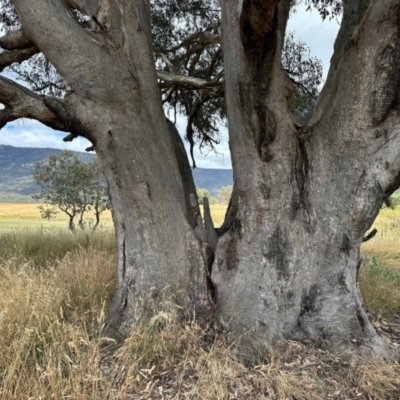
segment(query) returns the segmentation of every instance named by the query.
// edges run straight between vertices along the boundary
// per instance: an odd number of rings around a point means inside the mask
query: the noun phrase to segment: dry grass
[[[51,267],[38,269],[29,264],[20,264],[13,260],[1,263],[0,272],[0,372],[0,398],[5,400],[36,399],[110,400],[145,399],[171,400],[186,399],[210,400],[299,399],[311,400],[356,398],[365,399],[397,399],[400,388],[400,368],[398,364],[374,360],[362,360],[349,364],[324,351],[314,349],[292,342],[283,356],[271,356],[267,363],[260,365],[246,365],[240,361],[234,345],[227,343],[224,335],[217,334],[212,344],[208,339],[211,333],[205,331],[194,321],[184,324],[179,320],[177,308],[167,301],[146,326],[135,327],[122,345],[98,339],[104,313],[113,291],[113,257],[109,252],[88,248],[69,253]]]
[[[194,323],[183,326],[178,323],[175,310],[170,304],[166,304],[164,309],[145,327],[135,328],[121,347],[112,355],[107,358],[107,367],[103,367],[107,374],[116,385],[113,389],[116,398],[131,399],[225,399],[229,400],[278,399],[301,399],[308,400],[357,398],[364,399],[397,399],[400,392],[399,364],[394,363],[390,364],[378,359],[358,360],[350,364],[343,361],[329,353],[308,347],[291,341],[285,354],[278,356],[271,356],[267,363],[258,365],[246,365],[241,361],[235,349],[235,345],[227,343],[224,335],[217,335],[212,344],[207,344],[207,333]]]
[[[215,227],[217,227],[221,226],[224,220],[226,211],[227,209],[227,205],[219,204],[214,204],[210,206],[211,213]]]
[[[384,264],[388,267],[396,269],[400,271],[400,205],[397,208],[393,210],[389,208],[382,209],[377,219],[374,224],[374,226],[378,231],[377,235],[371,240],[367,242],[363,245],[363,251],[371,257],[374,256],[379,258],[380,262]]]
[[[365,304],[372,313],[377,314],[383,314],[387,316],[394,313],[400,314],[400,206],[393,210],[388,208],[382,209],[373,226],[378,229],[377,235],[371,240],[365,243],[362,247],[363,255],[366,261],[361,271],[360,278],[360,286]]]
[[[247,365],[240,361],[234,343],[227,343],[225,336],[217,333],[212,341],[213,332],[206,332],[194,321],[183,323],[179,321],[177,308],[167,301],[148,325],[134,328],[122,345],[100,340],[99,335],[104,315],[114,289],[114,248],[112,235],[108,232],[100,232],[94,236],[76,235],[61,230],[53,234],[40,231],[34,232],[0,233],[0,383],[0,398],[5,400],[36,399],[109,400],[125,399],[190,400],[316,399],[398,399],[400,391],[400,365],[375,359],[357,360],[350,364],[326,352],[291,342],[283,355],[271,355],[269,361],[261,365]],[[383,237],[389,237],[383,265],[379,247],[381,235],[364,245],[364,253],[377,260],[378,267],[371,260],[364,268],[362,277],[363,293],[370,295],[367,304],[374,304],[377,310],[390,304],[398,307],[393,276],[386,276],[384,271],[397,271],[394,260],[399,249],[396,240],[396,227],[387,222],[385,213],[376,224]],[[398,326],[388,324],[379,320],[378,328],[383,335],[393,331],[392,340],[399,336]],[[389,293],[393,300],[376,302],[380,297]]]
[[[5,260],[12,260],[16,263],[23,264],[28,264],[34,267],[49,267],[69,253],[75,253],[76,251],[89,249],[105,251],[108,254],[113,254],[115,247],[113,230],[99,230],[94,233],[90,232],[78,231],[74,234],[65,229],[51,230],[53,231],[37,230],[28,230],[6,231],[1,233],[0,238],[0,259]]]
[[[19,259],[1,260],[0,268],[0,398],[5,400],[12,399],[93,399],[92,394],[96,395],[97,388],[99,351],[97,337],[97,321],[102,317],[102,311],[107,304],[114,289],[114,258],[112,253],[89,247],[85,249],[79,249],[67,254],[48,268],[37,268],[29,262],[21,263]]]

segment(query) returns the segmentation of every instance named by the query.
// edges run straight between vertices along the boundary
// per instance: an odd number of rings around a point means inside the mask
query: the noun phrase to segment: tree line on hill
[[[5,145],[0,145],[0,202],[18,202],[20,203],[33,202],[31,195],[37,193],[41,190],[32,178],[33,165],[44,160],[51,154],[58,154],[63,150],[54,148],[34,148],[16,147]],[[233,185],[233,179],[232,169],[208,168],[197,168],[193,171],[193,175],[196,187],[205,188],[215,197],[222,186]],[[77,156],[84,162],[88,162],[92,159],[94,155],[80,152],[76,152]]]
[[[233,189],[233,185],[226,185],[228,186],[224,186],[220,189],[215,197],[211,195],[210,191],[205,188],[198,188],[196,189],[198,198],[199,200],[199,204],[203,205],[204,198],[207,198],[209,200],[209,204],[223,204],[228,205],[232,194]]]

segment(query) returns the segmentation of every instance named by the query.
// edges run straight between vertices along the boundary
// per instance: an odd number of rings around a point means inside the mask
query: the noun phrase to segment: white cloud
[[[297,39],[307,44],[311,51],[312,55],[321,59],[324,67],[324,80],[326,77],[330,63],[330,59],[333,53],[333,47],[336,36],[340,26],[339,21],[335,19],[322,21],[318,12],[314,10],[306,11],[307,7],[304,5],[299,5],[296,12],[291,17],[288,22],[287,30],[294,33],[296,41]]]
[[[216,147],[216,151],[209,151],[206,149],[200,150],[198,146],[195,146],[194,150],[194,154],[196,165],[199,168],[231,169],[232,167],[231,158],[228,141],[228,131],[224,126],[220,126],[220,143]],[[186,122],[186,118],[182,116],[177,116],[177,128],[183,139],[185,147],[187,151],[190,163],[192,165],[192,161],[190,157],[190,144],[185,138]]]
[[[0,144],[10,145],[17,147],[42,147],[68,149],[78,151],[83,151],[90,146],[90,142],[85,139],[80,137],[71,142],[66,143],[62,140],[66,135],[65,133],[52,130],[39,122],[31,119],[21,119],[8,124],[2,130],[0,133]]]

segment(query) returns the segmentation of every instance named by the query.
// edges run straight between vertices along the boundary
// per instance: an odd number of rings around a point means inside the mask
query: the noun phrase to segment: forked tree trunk
[[[294,339],[330,342],[337,349],[355,340],[387,355],[387,348],[376,335],[363,309],[357,286],[361,241],[377,214],[384,198],[400,185],[400,127],[398,114],[400,78],[400,0],[370,2],[366,0],[344,1],[345,11],[327,83],[306,125],[298,131],[291,120],[290,101],[293,87],[281,68],[281,53],[290,0],[223,0],[223,42],[228,120],[235,181],[234,195],[219,240],[212,269],[217,319],[235,337],[241,337],[245,345],[262,352],[276,341]],[[207,318],[213,308],[208,276],[216,240],[208,241],[198,213],[195,188],[183,146],[176,131],[164,118],[153,60],[148,2],[143,0],[101,0],[97,18],[105,29],[94,32],[85,32],[66,10],[63,1],[13,0],[28,36],[52,63],[68,84],[69,92],[65,100],[43,98],[54,126],[53,113],[70,131],[85,135],[93,144],[101,160],[111,193],[118,254],[118,288],[108,315],[108,322],[126,331],[136,311],[143,311],[142,298],[161,299],[164,293],[174,293],[179,304]]]
[[[335,45],[335,52],[326,86],[306,126],[298,131],[293,124],[289,108],[292,88],[282,69],[280,59],[290,1],[225,1],[223,5],[223,43],[229,132],[235,179],[235,189],[229,221],[230,227],[219,241],[212,273],[216,296],[216,315],[221,324],[248,346],[260,351],[280,340],[297,339],[332,344],[335,349],[363,344],[382,354],[387,354],[388,348],[375,333],[363,308],[357,283],[362,239],[378,214],[383,198],[399,186],[400,146],[400,129],[398,109],[400,33],[399,26],[400,7],[397,1],[372,2],[366,1],[346,1],[342,26]]]

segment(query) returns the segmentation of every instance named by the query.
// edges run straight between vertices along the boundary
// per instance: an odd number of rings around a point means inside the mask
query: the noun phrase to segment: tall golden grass
[[[46,267],[39,267],[29,259],[24,260],[19,256],[0,262],[0,398],[5,400],[10,399],[86,399],[97,398],[97,385],[99,377],[98,361],[100,356],[98,344],[98,329],[105,308],[114,289],[114,257],[112,252],[91,247],[75,249],[54,261]]]
[[[360,277],[360,286],[364,301],[369,310],[375,314],[383,314],[387,316],[394,313],[400,314],[400,206],[393,210],[389,208],[383,208],[373,226],[379,231],[376,236],[362,246],[362,251],[365,263],[361,270]]]
[[[348,363],[330,353],[290,341],[285,354],[270,354],[270,358],[264,364],[244,364],[236,352],[235,343],[228,343],[224,335],[205,330],[193,320],[184,322],[179,319],[179,309],[167,300],[147,325],[134,327],[124,342],[116,343],[101,337],[104,316],[115,287],[115,271],[113,234],[107,232],[70,234],[66,229],[53,232],[24,230],[17,232],[0,232],[0,362],[0,400],[50,399],[94,400],[107,399],[156,399],[160,400],[197,399],[241,399],[398,399],[400,391],[400,366],[396,363],[373,359],[358,359]],[[376,222],[381,235],[365,244],[363,251],[369,260],[362,272],[363,292],[371,296],[369,302],[384,309],[390,302],[373,302],[380,296],[395,289],[383,271],[396,271],[393,261],[399,247],[392,248],[388,243],[397,243],[394,238],[398,229],[383,219]],[[381,261],[379,247],[382,239],[392,257]],[[385,236],[391,238],[392,242],[383,240]]]

